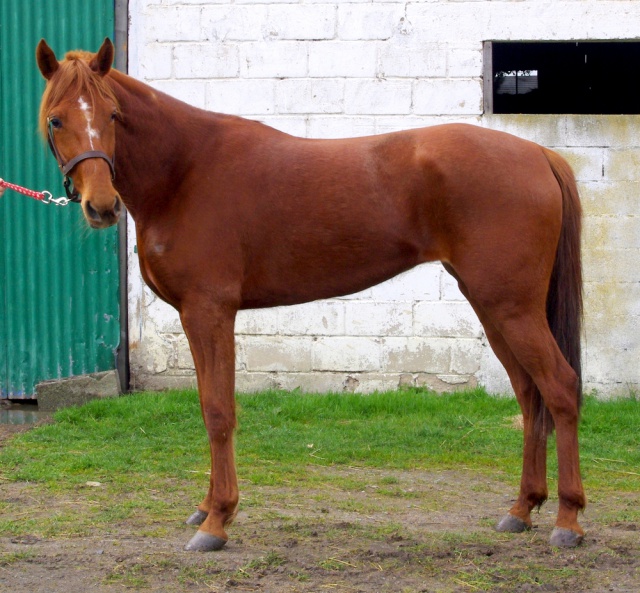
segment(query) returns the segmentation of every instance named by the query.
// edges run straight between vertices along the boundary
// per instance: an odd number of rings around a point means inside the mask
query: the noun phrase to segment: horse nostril
[[[113,210],[115,215],[118,216],[121,212],[122,208],[122,204],[119,198],[116,196],[114,203]]]
[[[86,201],[85,204],[86,212],[88,217],[92,220],[96,222],[101,222],[101,216],[93,207],[89,201]]]

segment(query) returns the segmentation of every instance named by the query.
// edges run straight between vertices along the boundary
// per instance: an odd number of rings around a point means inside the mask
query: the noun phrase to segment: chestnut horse
[[[565,160],[550,150],[508,134],[468,125],[446,125],[356,139],[322,140],[296,138],[255,121],[196,109],[112,69],[113,45],[107,38],[96,55],[74,50],[60,62],[43,39],[37,47],[37,64],[47,82],[41,105],[40,124],[64,173],[72,177],[87,222],[95,229],[116,224],[124,205],[135,221],[142,277],[156,294],[178,310],[195,362],[201,408],[210,443],[211,477],[207,495],[187,522],[200,527],[185,549],[216,550],[228,541],[226,529],[236,514],[238,490],[232,443],[236,420],[234,398],[234,322],[237,310],[299,303],[358,292],[424,262],[440,261],[453,276],[481,321],[494,352],[506,369],[524,416],[523,466],[519,498],[497,526],[498,531],[519,532],[531,527],[531,511],[547,499],[546,440],[554,426],[557,434],[559,513],[550,541],[555,546],[577,546],[584,536],[576,516],[586,503],[580,475],[577,429],[581,391],[580,344],[582,289],[580,250],[581,208],[573,174]]]

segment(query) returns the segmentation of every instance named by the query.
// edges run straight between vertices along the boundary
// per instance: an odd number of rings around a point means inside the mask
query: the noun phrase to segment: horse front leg
[[[190,524],[200,525],[199,530],[184,548],[190,551],[208,551],[221,549],[229,539],[225,530],[235,516],[239,497],[234,459],[233,434],[236,424],[234,392],[235,367],[234,334],[235,309],[208,305],[183,307],[181,319],[188,338],[196,369],[201,409],[209,440],[211,459],[211,473],[208,493],[193,515],[186,522]]]

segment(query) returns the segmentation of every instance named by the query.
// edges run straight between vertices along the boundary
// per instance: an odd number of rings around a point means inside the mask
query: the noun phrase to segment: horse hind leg
[[[558,466],[558,485],[559,509],[555,527],[550,540],[552,545],[566,547],[576,546],[582,541],[584,533],[577,520],[577,515],[587,504],[580,476],[577,428],[579,413],[578,378],[574,371],[564,358],[544,319],[538,321],[532,314],[506,319],[500,326],[500,333],[518,361],[533,380],[539,391],[546,407],[552,416],[556,431]],[[541,441],[546,442],[546,430],[531,419],[529,433],[525,433],[525,451],[529,436],[531,449],[542,453]],[[509,513],[515,516],[522,508],[524,500],[520,499]]]
[[[482,324],[492,349],[507,372],[523,415],[523,431],[524,435],[523,460],[519,497],[507,514],[502,518],[496,527],[497,531],[518,533],[532,528],[531,512],[534,508],[538,508],[546,501],[548,494],[546,474],[547,434],[541,428],[541,423],[536,421],[538,413],[536,402],[536,387],[531,377],[518,361],[503,337],[480,306],[470,294],[466,286],[451,267],[445,264],[445,268],[457,279],[460,290],[470,303]]]

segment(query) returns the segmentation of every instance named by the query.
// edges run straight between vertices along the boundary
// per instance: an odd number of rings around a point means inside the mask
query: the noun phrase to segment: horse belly
[[[326,298],[355,293],[377,284],[413,267],[421,262],[419,247],[406,238],[368,228],[365,232],[355,230],[340,237],[334,236],[336,229],[312,240],[308,236],[306,241],[282,242],[256,257],[249,267],[251,271],[243,287],[243,307],[250,308],[296,304]]]

